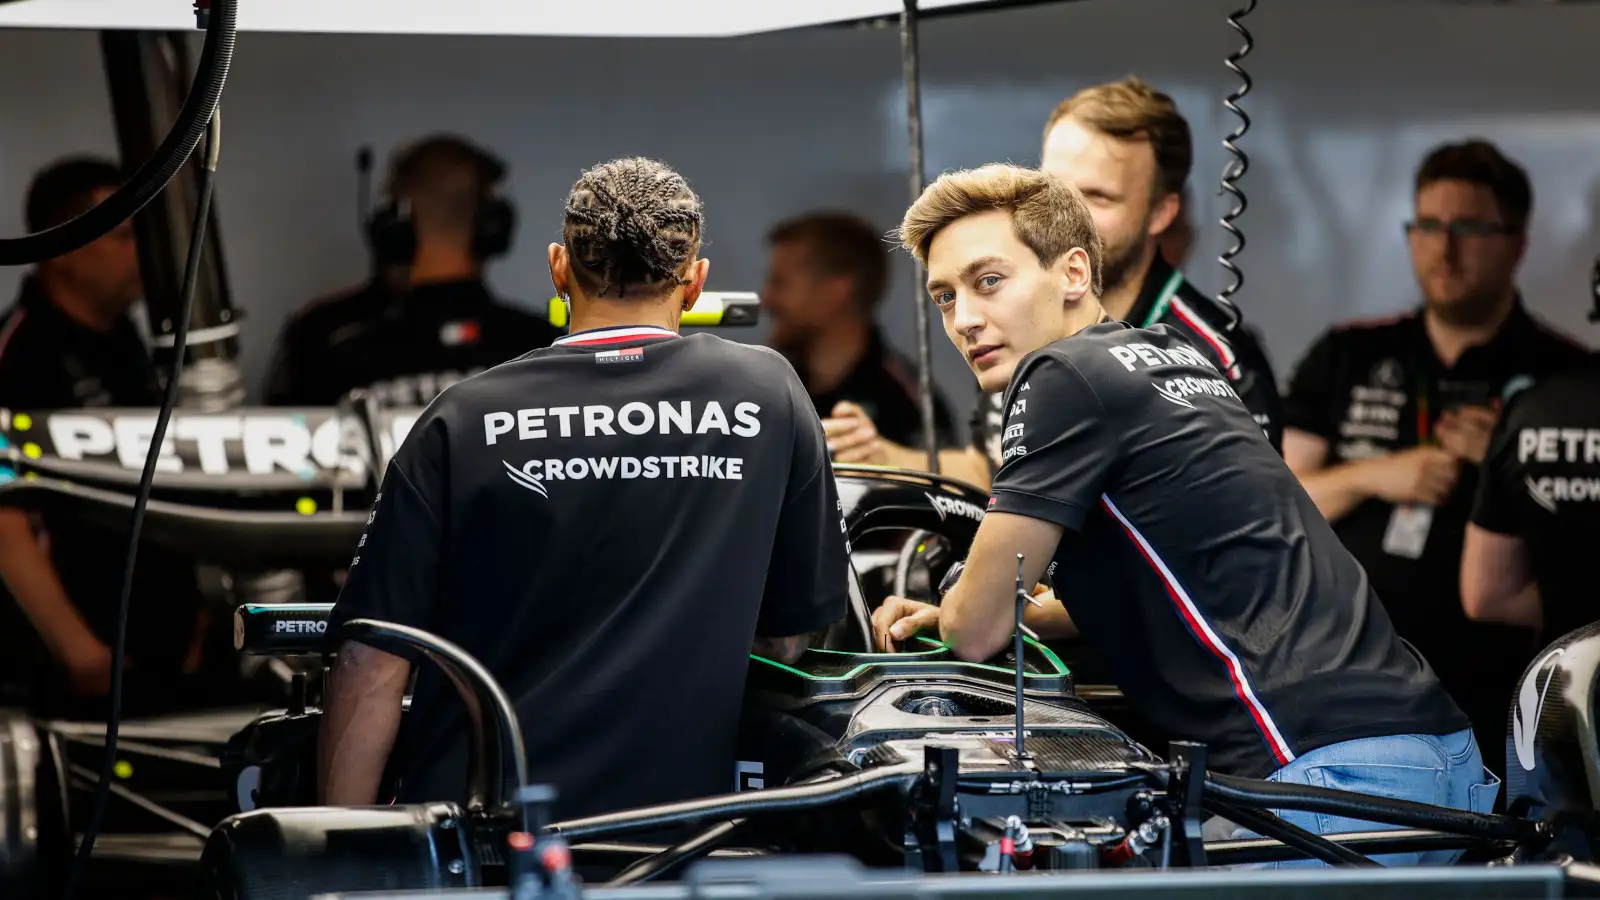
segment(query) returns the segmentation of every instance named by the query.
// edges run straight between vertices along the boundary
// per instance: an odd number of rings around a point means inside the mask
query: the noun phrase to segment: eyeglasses
[[[1448,235],[1458,239],[1469,238],[1483,238],[1497,236],[1506,236],[1516,234],[1519,230],[1504,223],[1472,219],[1454,219],[1447,222],[1431,218],[1423,218],[1405,223],[1405,231],[1408,236],[1439,236]]]

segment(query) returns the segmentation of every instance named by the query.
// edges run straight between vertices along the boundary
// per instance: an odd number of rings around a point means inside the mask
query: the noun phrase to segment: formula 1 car
[[[1600,768],[1591,702],[1600,666],[1600,626],[1567,635],[1529,669],[1511,727],[1520,767],[1508,780],[1512,816],[1486,815],[1207,773],[1204,749],[1149,732],[1111,687],[1077,679],[1078,647],[1050,647],[1021,633],[1010,651],[982,664],[960,662],[932,638],[917,653],[872,653],[869,613],[889,592],[932,599],[943,574],[967,553],[987,498],[959,482],[916,473],[836,465],[853,553],[850,614],[824,634],[795,666],[752,656],[738,766],[726,796],[552,824],[540,832],[568,842],[574,867],[589,880],[618,886],[679,878],[696,859],[842,853],[869,865],[943,874],[1215,865],[1310,857],[1343,867],[1370,867],[1372,855],[1422,849],[1462,849],[1466,863],[1592,859]],[[206,897],[307,897],[332,891],[469,887],[510,883],[537,811],[521,805],[527,772],[516,721],[499,687],[470,656],[426,633],[372,620],[352,626],[411,644],[452,673],[474,726],[470,802],[339,810],[310,806],[317,689],[327,655],[326,606],[243,597],[237,602],[236,645],[288,685],[283,709],[247,707],[123,725],[115,796],[120,807],[95,856],[172,873],[174,885],[199,877]],[[180,548],[241,574],[234,584],[262,584],[272,568],[342,565],[359,537],[382,462],[404,436],[408,414],[348,409],[176,417],[170,461],[147,512],[147,541]],[[84,787],[92,787],[99,723],[43,722],[12,713],[0,731],[3,873],[47,891],[71,854]],[[0,498],[119,525],[137,472],[114,462],[120,441],[136,443],[149,411],[51,413],[38,422],[0,413],[15,476]],[[1397,825],[1404,830],[1321,838],[1291,827],[1266,809],[1312,809]],[[1265,836],[1261,840],[1206,842],[1199,822],[1218,814]],[[636,839],[666,826],[685,833],[671,847]]]

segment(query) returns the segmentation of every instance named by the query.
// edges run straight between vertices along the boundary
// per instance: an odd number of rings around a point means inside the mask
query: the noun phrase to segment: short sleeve
[[[777,638],[808,633],[829,626],[844,616],[847,608],[848,545],[840,501],[820,421],[797,378],[790,371],[790,405],[794,421],[791,467],[774,542],[757,628],[759,636]]]
[[[387,469],[331,617],[330,632],[337,633],[351,619],[368,618],[431,630],[439,595],[445,516],[447,502],[445,431],[443,422],[436,418],[415,425]],[[415,660],[415,653],[404,648],[383,646],[388,651]]]
[[[1516,423],[1517,405],[1515,399],[1496,423],[1478,480],[1471,516],[1471,523],[1489,531],[1507,535],[1518,535],[1521,529],[1518,512],[1520,498],[1527,489],[1522,484],[1516,437],[1519,429]]]
[[[1335,333],[1330,330],[1322,335],[1304,355],[1291,375],[1283,404],[1283,426],[1307,432],[1329,440],[1334,439],[1337,425],[1330,413],[1338,363]]]
[[[1007,395],[1002,446],[1003,462],[994,479],[990,509],[1049,521],[1075,531],[1098,502],[1118,455],[1117,429],[1091,383],[1071,361],[1048,354],[1039,354],[1018,367]]]

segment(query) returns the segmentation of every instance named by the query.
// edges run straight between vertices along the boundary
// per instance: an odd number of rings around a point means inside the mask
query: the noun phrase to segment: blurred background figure
[[[17,411],[104,407],[146,407],[159,405],[162,387],[129,310],[141,297],[140,271],[132,223],[126,222],[82,249],[40,263],[24,281],[17,302],[0,320],[0,407]],[[8,596],[0,608],[0,680],[10,692],[23,694],[37,708],[55,714],[90,711],[108,689],[125,539],[121,529],[93,527],[62,517],[0,507],[0,579]],[[205,621],[194,563],[148,546],[140,549],[126,650],[135,675],[157,680],[200,668]],[[119,167],[107,160],[74,156],[37,172],[26,194],[26,227],[39,232],[75,218],[108,197],[124,179]],[[130,706],[140,706],[140,692],[130,679]]]
[[[858,216],[836,211],[815,211],[781,222],[768,233],[769,263],[760,301],[771,321],[770,344],[790,360],[808,391],[820,417],[844,415],[852,411],[871,419],[885,438],[904,445],[921,445],[916,367],[889,346],[876,323],[875,312],[888,286],[890,248],[879,231]],[[952,420],[942,396],[935,394],[935,430],[941,445],[955,441]],[[830,444],[836,456],[849,448]]]
[[[1322,335],[1298,364],[1286,395],[1285,456],[1322,512],[1366,570],[1401,635],[1420,650],[1473,723],[1489,767],[1504,774],[1506,716],[1515,684],[1535,649],[1535,633],[1528,628],[1469,622],[1463,611],[1459,577],[1463,541],[1480,472],[1504,397],[1532,379],[1584,366],[1587,351],[1534,318],[1525,306],[1516,278],[1527,247],[1527,226],[1534,201],[1526,171],[1485,140],[1437,146],[1423,158],[1414,178],[1414,217],[1404,228],[1422,306],[1406,316],[1336,326]]]
[[[370,215],[367,231],[375,261],[373,278],[357,289],[306,304],[292,316],[280,334],[268,377],[267,402],[274,405],[331,405],[352,389],[365,388],[384,406],[423,407],[450,384],[533,349],[549,345],[561,332],[546,320],[494,296],[484,280],[485,263],[509,251],[515,228],[515,213],[496,188],[506,175],[506,166],[489,152],[455,135],[434,135],[395,150],[385,183],[386,200]]]
[[[1195,228],[1193,218],[1193,199],[1192,192],[1186,185],[1182,192],[1178,213],[1166,230],[1157,237],[1158,249],[1162,259],[1172,268],[1180,270],[1184,267],[1192,249],[1195,236]]]

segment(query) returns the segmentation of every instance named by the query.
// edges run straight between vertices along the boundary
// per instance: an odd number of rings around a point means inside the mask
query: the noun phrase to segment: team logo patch
[[[643,361],[644,347],[633,347],[624,349],[596,352],[595,357],[596,364],[608,364]]]
[[[475,321],[467,320],[444,323],[440,329],[440,343],[446,346],[458,346],[475,344],[480,340],[481,334],[479,323]]]
[[[1369,380],[1372,385],[1383,388],[1396,389],[1402,386],[1404,373],[1398,361],[1391,359],[1385,359],[1374,367],[1369,374]]]
[[[1509,379],[1501,390],[1501,399],[1505,401],[1510,400],[1514,395],[1534,385],[1535,380],[1532,376],[1525,374],[1518,374]]]
[[[539,477],[530,471],[520,470],[514,467],[510,463],[503,460],[502,462],[513,482],[548,499],[548,492]],[[531,470],[534,466],[531,461],[526,468]]]

